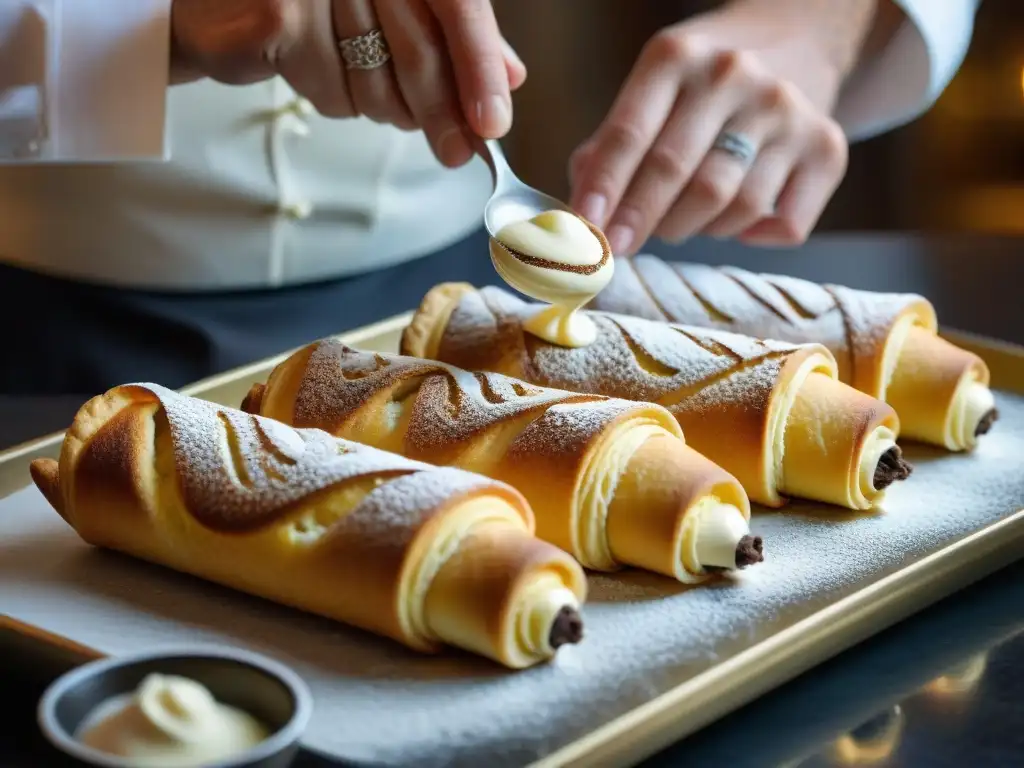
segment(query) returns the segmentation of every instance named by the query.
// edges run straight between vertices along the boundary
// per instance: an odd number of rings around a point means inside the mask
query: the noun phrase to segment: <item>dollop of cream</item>
[[[513,222],[504,226],[490,243],[491,258],[500,276],[511,286],[525,295],[553,305],[539,312],[524,323],[525,330],[551,343],[571,347],[586,346],[596,340],[596,329],[592,321],[578,311],[608,284],[614,272],[614,263],[610,253],[606,253],[607,245],[584,220],[567,211],[551,210],[529,219]]]
[[[737,548],[742,538],[750,534],[748,521],[736,506],[723,502],[714,495],[706,495],[694,504],[687,513],[688,522],[693,521],[687,528],[687,535],[682,543],[681,556],[684,567],[692,573],[700,573],[709,567],[736,570]]]
[[[994,395],[988,386],[974,380],[969,380],[958,388],[950,409],[950,432],[954,450],[967,450],[975,447],[979,441],[976,432],[981,419],[995,407]]]
[[[268,729],[248,713],[218,702],[206,687],[188,678],[171,675],[149,674],[133,694],[115,697],[100,705],[85,721],[77,736],[82,743],[101,752],[126,758],[141,768],[152,766],[174,766],[178,768],[200,766],[239,755],[270,736]]]
[[[518,616],[517,639],[521,648],[526,654],[544,657],[552,656],[556,650],[551,647],[550,636],[553,624],[561,611],[566,607],[579,609],[580,603],[574,592],[563,585],[561,581],[551,574],[547,574],[542,578],[537,578],[524,590],[523,604],[526,608]]]
[[[886,426],[878,426],[866,437],[860,459],[860,465],[858,469],[858,483],[861,495],[872,502],[877,502],[885,489],[880,490],[876,488],[874,477],[880,459],[888,451],[897,445],[896,434]]]

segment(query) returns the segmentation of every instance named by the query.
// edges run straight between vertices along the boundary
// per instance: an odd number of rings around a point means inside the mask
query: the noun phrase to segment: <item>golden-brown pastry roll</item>
[[[588,313],[599,330],[597,341],[585,347],[569,348],[550,344],[525,331],[522,323],[540,308],[494,286],[478,290],[467,284],[437,285],[425,298],[402,338],[402,351],[409,355],[432,358],[473,370],[493,370],[540,385],[664,405],[682,426],[688,444],[737,477],[751,500],[777,508],[786,496],[796,496],[858,509],[867,509],[881,501],[885,488],[911,472],[896,444],[899,420],[891,407],[838,381],[835,360],[823,345],[795,345],[599,312]]]
[[[660,406],[540,387],[494,373],[473,373],[436,361],[358,351],[330,338],[305,346],[276,367],[265,385],[254,385],[242,408],[299,427],[316,427],[342,437],[417,459],[469,470],[509,483],[525,495],[536,515],[538,536],[573,554],[584,567],[607,572],[629,564],[692,583],[704,579],[709,573],[740,568],[762,560],[762,541],[749,533],[749,501],[737,479],[688,446],[673,415]]]
[[[618,261],[612,282],[588,305],[592,309],[799,343],[816,342],[828,347],[837,360],[840,380],[892,405],[899,415],[902,436],[958,451],[972,449],[980,436],[988,432],[998,415],[990,386],[990,372],[981,358],[938,337],[935,308],[920,295],[869,292],[833,285],[822,285],[791,277],[753,273],[739,268],[668,262],[648,254]]]
[[[274,421],[185,396],[151,384],[119,386],[83,405],[66,434],[59,462],[39,458],[31,466],[33,480],[53,506],[87,543],[115,550],[393,638],[418,651],[432,652],[447,644],[486,656],[514,669],[551,659],[558,647],[582,639],[582,621],[578,610],[586,595],[585,572],[567,553],[533,536],[534,516],[523,496],[508,485],[454,468],[439,468],[331,436],[321,430],[297,430]]]

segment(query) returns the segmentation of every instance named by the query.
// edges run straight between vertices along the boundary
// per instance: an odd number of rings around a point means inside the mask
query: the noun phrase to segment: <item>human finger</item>
[[[607,234],[614,251],[628,254],[640,246],[667,216],[673,239],[683,238],[715,216],[734,196],[749,169],[749,163],[778,123],[777,113],[762,108],[757,99],[761,83],[757,66],[744,55],[730,52],[716,55],[708,68],[683,81],[683,92],[664,128],[641,163],[612,218]],[[716,142],[724,138],[743,147],[743,156],[735,146],[728,152],[716,147]]]
[[[581,178],[583,171],[591,161],[596,144],[594,139],[589,139],[582,143],[571,155],[567,168],[570,185],[575,187],[578,179]]]
[[[349,94],[332,25],[332,8],[327,0],[316,1],[302,5],[302,24],[295,34],[282,39],[279,44],[267,52],[268,59],[294,90],[309,100],[320,113],[329,117],[351,117],[357,113]],[[288,7],[299,8],[294,2]]]
[[[717,238],[732,238],[738,236],[761,220],[773,215],[777,201],[792,171],[794,163],[794,152],[784,143],[771,143],[761,151],[734,198],[722,212],[702,229],[702,233]],[[657,234],[668,240],[678,240],[679,234],[667,227],[659,230]]]
[[[358,113],[376,122],[391,124],[408,130],[415,126],[412,115],[399,89],[394,68],[386,59],[390,52],[389,43],[382,27],[372,0],[332,0],[334,34],[342,50],[344,71],[353,104]]]
[[[512,106],[510,84],[502,46],[502,39],[490,0],[426,0],[440,24],[454,71],[464,118],[470,129],[483,138],[501,138],[512,128]]]
[[[661,130],[677,99],[680,82],[686,69],[692,66],[697,53],[686,39],[660,32],[645,47],[618,94],[609,112],[591,139],[593,146],[586,165],[579,165],[570,201],[572,207],[597,226],[604,227],[620,201],[644,156]]]
[[[830,120],[824,120],[812,133],[806,151],[788,179],[779,197],[774,215],[764,219],[743,232],[740,239],[749,244],[772,246],[798,245],[806,241],[845,174],[848,161],[848,149],[846,139],[841,129]]]
[[[435,17],[424,0],[386,0],[378,5],[382,25],[387,30],[398,86],[415,122],[423,131],[439,161],[450,168],[462,165],[472,157],[473,152],[465,135],[451,64],[445,48],[443,34]]]

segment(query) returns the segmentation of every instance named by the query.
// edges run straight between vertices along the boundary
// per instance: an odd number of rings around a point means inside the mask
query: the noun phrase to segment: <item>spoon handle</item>
[[[496,192],[507,185],[514,182],[516,178],[509,165],[499,142],[495,139],[484,140],[478,137],[475,142],[477,151],[485,161],[490,168]]]

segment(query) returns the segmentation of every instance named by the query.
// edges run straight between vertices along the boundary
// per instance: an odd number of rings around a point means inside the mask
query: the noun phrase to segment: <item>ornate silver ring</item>
[[[714,142],[713,148],[725,152],[743,164],[747,164],[756,156],[758,149],[752,140],[744,134],[728,131],[723,131]]]
[[[371,70],[381,67],[391,59],[391,55],[385,39],[380,29],[374,29],[364,34],[339,41],[339,45],[346,68],[353,70]]]

